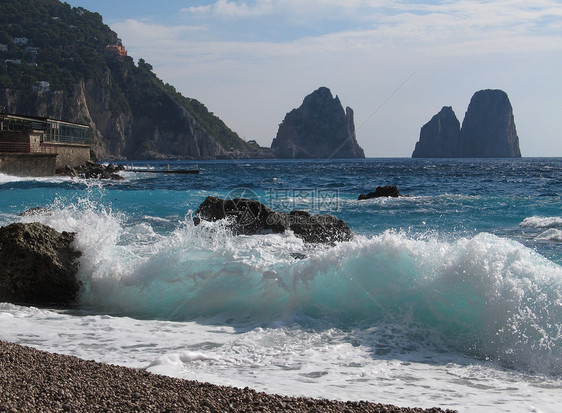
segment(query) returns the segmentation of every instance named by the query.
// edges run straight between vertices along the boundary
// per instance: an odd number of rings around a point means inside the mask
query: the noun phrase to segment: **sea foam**
[[[285,320],[306,319],[314,325],[355,326],[390,322],[406,329],[424,329],[460,350],[482,358],[491,357],[511,366],[558,374],[562,371],[562,268],[517,242],[486,233],[445,241],[436,235],[414,236],[396,231],[388,231],[368,237],[361,236],[333,247],[308,245],[289,233],[252,236],[233,236],[222,222],[194,226],[190,214],[178,222],[175,230],[163,235],[154,232],[151,220],[139,222],[85,200],[70,206],[59,205],[39,219],[57,229],[76,232],[75,245],[81,252],[79,276],[83,284],[80,300],[83,306],[102,313],[152,319],[186,321],[220,316],[225,319],[270,323]]]

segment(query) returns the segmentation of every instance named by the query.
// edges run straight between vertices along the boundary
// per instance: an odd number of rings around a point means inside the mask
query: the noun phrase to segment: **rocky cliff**
[[[152,67],[141,58],[136,65],[128,55],[116,33],[103,23],[101,16],[79,7],[73,8],[56,0],[5,0],[0,17],[0,42],[6,46],[0,53],[0,60],[10,59],[22,61],[18,63],[0,64],[0,105],[7,107],[5,112],[36,116],[46,116],[90,125],[93,133],[95,154],[100,158],[150,159],[159,158],[188,158],[202,159],[232,157],[270,157],[268,149],[249,145],[197,100],[182,96],[171,85],[165,84],[153,73]],[[14,43],[14,38],[26,38],[26,44]],[[30,46],[34,53],[28,52]]]
[[[347,107],[345,111],[338,97],[333,97],[331,91],[325,87],[321,87],[306,97],[300,107],[287,113],[278,130],[276,138],[272,142],[271,148],[277,158],[365,158],[364,152],[357,142],[355,134],[355,129],[352,109]]]
[[[444,158],[455,157],[459,155],[460,135],[460,124],[451,106],[446,106],[427,123],[421,128],[420,137],[412,156],[414,158],[425,158],[429,157],[440,158]]]
[[[476,158],[493,157],[501,158],[510,157],[521,157],[518,138],[515,125],[512,107],[506,93],[500,90],[488,90],[480,90],[473,95],[461,127],[451,107],[445,107],[426,124],[421,129],[420,138],[412,155],[415,158],[472,157]]]

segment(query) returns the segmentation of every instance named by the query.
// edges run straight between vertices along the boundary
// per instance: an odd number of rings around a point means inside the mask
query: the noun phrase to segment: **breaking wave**
[[[491,357],[511,366],[558,375],[562,374],[562,267],[515,241],[485,233],[446,241],[437,236],[417,237],[390,230],[370,237],[357,236],[354,240],[331,247],[307,245],[291,234],[275,234],[255,236],[233,236],[222,223],[203,223],[195,228],[189,214],[169,232],[155,231],[155,220],[136,220],[84,201],[81,205],[64,206],[56,204],[49,214],[32,217],[57,229],[76,232],[75,244],[82,252],[79,275],[83,283],[80,302],[83,307],[101,313],[153,319],[180,320],[202,320],[212,317],[234,320],[270,323],[279,320],[308,320],[312,329],[328,323],[340,327],[393,322],[402,329],[423,329],[442,338],[455,348],[478,357]],[[555,220],[545,221],[534,218],[525,225],[554,225]]]

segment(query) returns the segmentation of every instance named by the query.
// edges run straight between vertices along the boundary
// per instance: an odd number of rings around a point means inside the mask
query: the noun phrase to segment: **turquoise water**
[[[434,381],[445,390],[451,383],[438,377],[456,375],[458,399],[453,397],[445,406],[479,405],[479,395],[470,398],[463,390],[476,366],[483,371],[475,380],[481,385],[497,380],[493,394],[499,394],[514,380],[529,386],[548,384],[548,400],[558,403],[562,367],[562,158],[498,160],[435,160],[383,159],[314,161],[199,161],[200,175],[175,175],[123,172],[124,180],[107,182],[62,178],[18,178],[0,175],[0,224],[38,220],[57,229],[76,232],[76,245],[82,252],[79,275],[84,284],[77,310],[65,313],[67,326],[93,318],[99,326],[109,319],[126,324],[125,331],[140,325],[155,329],[139,343],[158,350],[144,352],[149,369],[183,377],[200,364],[220,375],[244,377],[245,382],[266,382],[264,390],[295,394],[305,379],[308,396],[358,398],[382,385],[371,373],[383,363],[423,363],[419,380]],[[333,246],[307,245],[290,233],[234,237],[223,223],[205,223],[195,228],[191,217],[206,196],[253,197],[275,210],[303,209],[315,213],[329,213],[345,220],[356,235],[354,240]],[[122,341],[130,333],[116,334],[104,350],[80,340],[54,340],[49,330],[33,339],[27,332],[5,333],[8,339],[114,362],[108,348],[126,348]],[[158,340],[156,322],[172,330],[184,325],[200,332],[193,342],[180,344],[181,336],[170,333],[171,348]],[[357,201],[357,195],[394,183],[405,197]],[[4,304],[4,313],[43,325],[47,315]],[[150,163],[150,167],[178,169],[195,167],[195,162]],[[20,212],[40,205],[50,212],[34,216],[18,217]],[[507,410],[519,410],[519,396],[507,395]],[[216,335],[218,330],[239,344],[236,351]],[[433,405],[429,389],[425,399],[410,398],[411,403]],[[352,365],[344,368],[334,360],[344,353]],[[136,360],[134,350],[120,350],[124,359]],[[405,397],[396,386],[384,390],[397,397]],[[497,406],[497,396],[483,397],[488,406]],[[403,373],[389,373],[389,380],[405,380]],[[76,326],[74,334],[82,337],[88,329]],[[546,412],[553,406],[536,402]],[[184,355],[185,347],[199,351]],[[147,163],[135,163],[133,167],[144,168]]]

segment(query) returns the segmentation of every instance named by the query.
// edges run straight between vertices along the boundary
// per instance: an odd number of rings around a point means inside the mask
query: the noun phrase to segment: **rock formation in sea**
[[[370,192],[366,194],[361,194],[358,196],[358,200],[365,200],[373,198],[386,197],[398,197],[402,196],[399,191],[396,185],[388,185],[386,186],[378,186],[374,192]]]
[[[273,141],[271,147],[276,157],[283,158],[365,158],[364,152],[357,142],[355,130],[353,110],[348,107],[344,110],[338,97],[333,97],[331,91],[325,87],[321,87],[305,98],[301,106],[287,113],[278,130],[276,137]]]
[[[420,139],[416,144],[415,149],[412,155],[413,158],[449,158],[459,156],[460,134],[460,124],[451,106],[446,106],[427,123],[421,128]]]
[[[354,235],[345,222],[331,215],[312,215],[305,211],[280,212],[274,211],[257,201],[243,198],[237,199],[223,199],[212,196],[208,196],[196,211],[194,221],[195,225],[200,224],[201,219],[209,221],[217,221],[225,218],[229,220],[229,226],[233,233],[251,235],[271,232],[276,233],[283,233],[287,230],[291,230],[298,237],[309,243],[332,243],[351,240]]]
[[[512,107],[507,94],[501,90],[482,90],[475,93],[471,100],[464,118],[461,130],[462,157],[495,157],[499,158],[516,157],[521,157],[519,145],[519,140],[516,130]]]
[[[67,305],[73,303],[77,296],[80,286],[76,278],[77,266],[76,260],[81,254],[71,246],[75,236],[67,232],[60,233],[52,228],[39,223],[15,223],[4,227],[0,228],[0,301],[4,301],[21,304],[44,305],[50,304],[59,305]]]
[[[486,89],[476,92],[470,102],[461,127],[451,107],[443,107],[440,112],[421,128],[420,138],[412,155],[413,158],[443,158],[447,157],[478,158],[495,157],[499,158],[520,157],[519,139],[516,130],[512,107],[506,93],[501,90]]]

